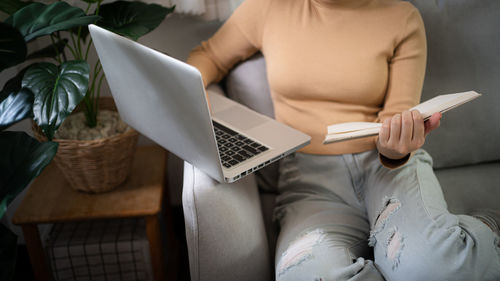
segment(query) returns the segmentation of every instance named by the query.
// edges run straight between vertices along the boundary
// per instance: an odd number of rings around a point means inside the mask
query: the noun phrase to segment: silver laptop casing
[[[184,160],[189,162],[220,182],[232,182],[260,168],[285,156],[306,145],[311,141],[309,136],[258,113],[223,96],[214,94],[209,96],[211,111],[208,106],[206,95],[200,72],[195,68],[185,63],[94,25],[89,25],[90,32],[118,110],[123,120],[133,128]],[[216,121],[271,148],[255,157],[228,169],[221,165],[211,118]]]

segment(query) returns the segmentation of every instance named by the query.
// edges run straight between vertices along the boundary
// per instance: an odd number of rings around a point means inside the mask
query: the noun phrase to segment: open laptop
[[[89,29],[118,110],[123,120],[138,131],[181,158],[195,166],[220,182],[233,182],[285,156],[310,143],[310,137],[296,130],[258,113],[221,95],[209,94],[211,110],[209,108],[201,75],[197,69],[176,59],[94,25],[90,25]]]

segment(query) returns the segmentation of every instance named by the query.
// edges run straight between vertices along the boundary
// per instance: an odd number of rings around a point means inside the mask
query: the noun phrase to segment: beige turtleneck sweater
[[[306,153],[325,154],[357,153],[375,148],[374,137],[324,145],[322,144],[328,124],[357,121],[380,122],[419,103],[424,76],[426,59],[426,42],[423,22],[416,8],[407,2],[395,0],[246,0],[217,32],[214,36],[193,50],[187,61],[199,69],[206,85],[220,80],[236,64],[260,50],[265,56],[269,81],[276,119],[311,136],[311,144],[301,150]]]

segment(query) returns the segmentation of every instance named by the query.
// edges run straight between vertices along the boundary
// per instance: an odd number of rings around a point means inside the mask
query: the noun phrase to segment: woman
[[[441,189],[433,172],[431,157],[421,148],[427,134],[439,126],[440,114],[435,114],[425,124],[419,112],[407,110],[419,103],[425,70],[426,48],[424,25],[418,12],[410,3],[396,0],[246,0],[215,35],[192,52],[187,62],[200,69],[205,85],[221,80],[233,65],[260,50],[265,56],[276,119],[312,136],[311,144],[280,163],[279,195],[275,215],[281,227],[276,256],[276,280],[500,280],[500,257],[498,231],[499,220],[492,213],[480,212],[476,217],[452,215],[448,212]],[[332,124],[353,121],[383,122],[379,137],[360,139],[326,145],[322,144],[326,127]]]

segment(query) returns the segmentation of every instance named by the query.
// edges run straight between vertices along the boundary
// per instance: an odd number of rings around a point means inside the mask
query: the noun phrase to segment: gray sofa
[[[411,2],[420,10],[425,23],[428,41],[428,63],[422,99],[426,100],[438,94],[475,90],[484,94],[481,98],[445,114],[440,128],[429,136],[424,147],[433,157],[435,171],[443,188],[451,213],[466,213],[476,208],[500,208],[500,0],[415,0]],[[276,227],[270,220],[275,197],[276,168],[271,166],[256,174],[247,177],[233,184],[219,184],[192,165],[184,163],[183,204],[191,274],[191,280],[273,280],[274,249],[277,233]],[[262,56],[256,56],[234,68],[226,80],[226,95],[254,109],[270,116],[273,114],[265,72],[265,62]],[[221,91],[216,86],[210,90]]]

